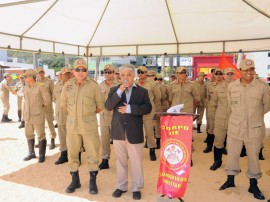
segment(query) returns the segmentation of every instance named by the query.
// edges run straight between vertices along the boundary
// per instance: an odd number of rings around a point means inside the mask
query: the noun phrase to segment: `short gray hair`
[[[134,65],[130,64],[124,64],[120,66],[119,69],[120,74],[121,72],[122,71],[126,69],[129,69],[133,71],[134,75],[135,73],[135,69]]]

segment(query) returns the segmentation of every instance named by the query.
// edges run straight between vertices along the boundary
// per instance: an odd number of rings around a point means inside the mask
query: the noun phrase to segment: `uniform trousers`
[[[38,137],[38,141],[40,141],[44,139],[46,139],[45,134],[45,120],[43,123],[35,124],[33,124],[25,123],[25,133],[27,140],[30,140],[35,138],[34,133],[34,129],[36,132]]]
[[[21,96],[17,96],[17,101],[18,111],[22,111],[22,103],[23,97]]]
[[[101,153],[101,158],[104,159],[110,159],[110,155],[111,151],[110,147],[111,131],[111,126],[109,126],[101,125],[100,127],[101,133],[100,137],[101,141],[101,148],[102,146]]]
[[[58,133],[60,145],[60,151],[67,151],[66,136],[66,125],[59,125],[58,123]]]
[[[160,138],[160,119],[158,118],[157,120],[153,120],[154,124],[155,134],[154,132],[155,138]]]
[[[50,137],[51,139],[55,139],[56,138],[56,134],[53,121],[54,119],[54,113],[52,104],[49,104],[49,105],[45,107],[45,115],[47,122],[50,132]]]
[[[196,121],[197,124],[202,124],[203,114],[204,116],[205,107],[203,106],[198,106],[194,108],[194,114],[196,114],[196,110],[198,115],[199,113],[199,116]]]
[[[130,166],[132,181],[132,192],[138,191],[142,188],[144,187],[144,183],[143,166],[142,162],[143,156],[143,143],[135,144],[131,144],[127,141],[119,140],[114,140],[114,148],[116,157],[117,179],[117,188],[125,192],[128,188],[128,159],[130,162]]]
[[[68,163],[69,169],[71,172],[75,172],[78,170],[79,166],[79,160],[78,155],[81,151],[82,145],[82,141],[87,154],[88,170],[91,171],[98,171],[99,155],[99,146],[100,144],[98,132],[97,128],[92,130],[85,134],[72,133],[67,130],[67,139],[66,137],[68,152],[68,159],[69,159]]]
[[[228,134],[227,139],[228,154],[227,157],[227,164],[226,169],[227,175],[237,175],[240,171],[239,163],[240,155],[242,148],[244,142],[245,145],[247,154],[248,162],[248,169],[246,173],[248,177],[248,178],[252,178],[259,179],[262,175],[260,168],[259,159],[259,153],[260,151],[262,138],[259,138],[255,139],[251,142],[245,142],[241,140],[231,137]]]
[[[215,127],[214,130],[215,137],[214,142],[214,146],[218,148],[218,149],[222,149],[224,147],[224,143],[226,138],[227,133],[227,129],[222,128],[218,127]]]
[[[3,115],[8,115],[8,114],[10,107],[9,100],[9,96],[10,95],[6,96],[1,95],[1,99],[3,106]]]
[[[149,117],[145,118],[144,116],[143,120],[143,124],[146,137],[147,144],[148,148],[156,148],[156,142],[153,129],[154,124],[153,121],[153,117]]]

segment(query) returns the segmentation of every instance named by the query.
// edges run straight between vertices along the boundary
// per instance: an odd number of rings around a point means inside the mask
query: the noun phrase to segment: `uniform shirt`
[[[148,93],[150,101],[152,106],[152,110],[150,114],[146,115],[143,116],[146,117],[152,117],[156,111],[155,106],[156,103],[160,102],[161,98],[161,93],[158,87],[154,81],[148,78],[143,82],[143,83],[138,80],[137,79],[136,84],[142,87],[143,87],[148,90]]]
[[[18,81],[15,86],[14,91],[17,92],[17,96],[18,96],[22,97],[23,95],[23,89],[25,85],[25,84],[24,80],[22,83],[22,81]]]
[[[200,99],[201,98],[199,106],[205,106],[205,102],[207,95],[207,89],[205,83],[205,82],[200,83],[197,81],[195,81],[194,84],[198,90],[200,95]]]
[[[13,90],[9,85],[8,81],[5,79],[0,83],[0,96],[5,97],[9,97],[9,91],[13,92]]]
[[[184,108],[180,110],[182,111],[181,112],[193,113],[193,105],[194,101],[200,101],[200,96],[198,91],[195,85],[194,86],[194,82],[186,80],[183,84],[183,85],[180,84],[178,80],[174,83],[169,85],[169,89],[168,87],[169,93],[169,102],[173,103],[170,105],[173,106],[181,104],[184,104]]]
[[[165,89],[161,83],[157,82],[156,84],[161,94],[161,98],[160,101],[155,104],[155,108],[156,112],[162,112],[162,103],[164,103],[164,101],[165,101],[167,97],[165,91]]]
[[[64,82],[63,81],[59,81],[55,84],[53,92],[53,100],[55,103],[55,111],[57,123],[59,125],[66,125],[67,115],[67,111],[62,109],[61,106],[60,98],[61,94],[64,84]]]
[[[104,104],[105,102],[108,97],[109,92],[112,87],[120,85],[122,83],[117,79],[115,79],[111,81],[109,85],[107,84],[105,80],[100,84],[99,83],[99,87],[101,94],[101,99],[103,100]],[[111,123],[113,111],[108,111],[108,110],[104,108],[100,113],[100,125],[107,126],[111,126]]]
[[[48,91],[50,95],[51,101],[52,99],[54,85],[53,81],[51,79],[45,78],[43,80],[37,79],[37,81],[43,84],[44,84],[45,87],[48,88]]]
[[[210,82],[207,86],[207,91],[206,102],[206,106],[208,109],[207,108],[208,113],[207,114],[208,118],[214,118],[214,114],[216,114],[212,111],[213,112],[209,111],[214,109],[213,106],[209,106],[210,104],[214,104],[210,102],[211,99],[214,93],[215,88],[216,88],[222,84],[222,82],[218,84],[215,82]]]
[[[208,109],[209,109],[210,116],[215,118],[215,127],[226,129],[227,129],[228,125],[228,119],[229,117],[227,93],[228,85],[224,82],[216,88],[215,89],[212,97],[210,101],[213,104],[210,104]],[[213,107],[213,109],[211,109],[209,108]]]
[[[70,131],[71,133],[84,134],[91,132],[91,131],[97,127],[96,108],[104,109],[104,103],[101,98],[98,84],[92,79],[86,78],[84,82],[79,86],[74,78],[66,83],[63,88],[61,95],[61,107],[68,111],[67,122],[67,131]]]
[[[270,110],[269,103],[268,87],[255,79],[253,79],[251,83],[246,86],[242,85],[239,79],[229,85],[227,94],[230,114],[229,118],[228,129],[228,135],[234,138],[241,140],[248,141],[252,141],[259,138],[260,142],[264,135],[264,114]]]
[[[23,90],[24,100],[25,98],[24,107],[24,118],[26,123],[33,124],[39,124],[45,121],[45,107],[49,105],[51,102],[50,96],[48,92],[47,88],[45,88],[43,84],[36,82],[33,86],[26,85]]]

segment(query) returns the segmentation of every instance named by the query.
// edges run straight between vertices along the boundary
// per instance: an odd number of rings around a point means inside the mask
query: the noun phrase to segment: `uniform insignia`
[[[252,61],[250,60],[246,60],[245,64],[248,66],[252,65]]]
[[[66,88],[67,91],[72,90],[72,85],[68,85]]]

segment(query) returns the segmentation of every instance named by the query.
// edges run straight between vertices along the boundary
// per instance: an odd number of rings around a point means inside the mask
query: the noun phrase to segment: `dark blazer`
[[[122,93],[122,97],[120,99],[119,97],[116,91],[117,91],[120,85],[112,88],[111,89],[107,99],[105,103],[105,108],[109,111],[113,109],[113,115],[111,125],[111,131],[112,139],[117,140],[124,140],[126,139],[132,144],[144,143],[143,126],[143,119],[142,121],[143,116],[151,112],[152,108],[151,103],[149,99],[148,92],[145,88],[139,86],[133,87],[129,103],[131,109],[131,113],[122,114],[118,112],[118,108],[126,103],[126,96],[125,92]]]

